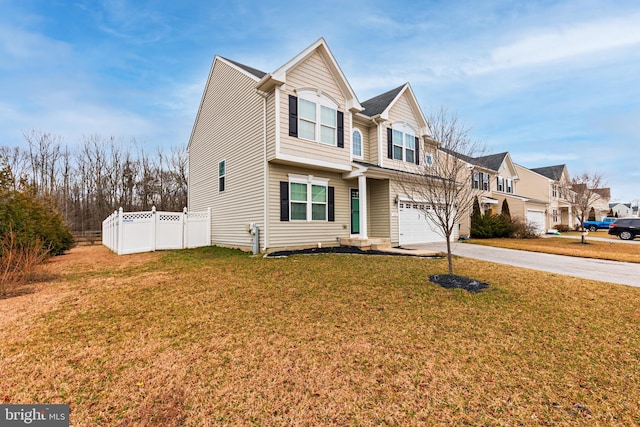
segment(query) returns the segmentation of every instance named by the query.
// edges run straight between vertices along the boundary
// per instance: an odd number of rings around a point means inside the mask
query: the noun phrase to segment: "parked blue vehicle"
[[[598,230],[599,229],[608,229],[609,227],[617,218],[613,217],[606,217],[601,221],[585,221],[583,224],[584,228],[590,231],[594,232]]]

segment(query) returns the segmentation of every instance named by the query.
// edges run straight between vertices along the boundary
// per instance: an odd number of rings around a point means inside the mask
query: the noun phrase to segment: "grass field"
[[[0,326],[4,334],[0,346],[0,397],[6,403],[69,403],[73,426],[342,425],[640,425],[640,289],[578,279],[464,259],[455,259],[456,273],[487,281],[492,287],[479,294],[443,289],[426,281],[429,274],[446,272],[446,260],[406,257],[329,255],[266,259],[217,248],[134,255],[118,257],[101,246],[85,246],[49,261],[32,293],[0,301]]]
[[[640,245],[621,243],[617,241],[611,241],[613,242],[590,240],[588,235],[583,245],[579,239],[569,239],[557,237],[553,237],[536,239],[470,239],[467,243],[538,252],[581,257],[628,262],[640,263]]]

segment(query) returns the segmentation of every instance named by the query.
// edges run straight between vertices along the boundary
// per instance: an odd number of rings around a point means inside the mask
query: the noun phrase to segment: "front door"
[[[350,189],[351,207],[351,234],[360,234],[360,212],[359,193],[359,189],[352,188]]]

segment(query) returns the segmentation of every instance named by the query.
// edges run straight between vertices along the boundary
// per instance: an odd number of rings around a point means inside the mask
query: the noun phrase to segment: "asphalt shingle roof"
[[[405,86],[404,83],[403,85],[379,95],[372,98],[361,103],[361,104],[364,109],[361,113],[371,117],[372,117],[383,112],[390,104],[395,98],[398,94]]]
[[[536,168],[529,169],[552,180],[558,181],[562,178],[562,174],[565,167],[565,163],[564,164],[552,166]]]
[[[228,61],[248,72],[253,75],[259,78],[263,78],[267,73],[240,63],[227,58],[221,57]]]

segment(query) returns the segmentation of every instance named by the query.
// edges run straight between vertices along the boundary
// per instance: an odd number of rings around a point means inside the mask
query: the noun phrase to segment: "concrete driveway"
[[[452,253],[457,256],[466,257],[525,268],[588,279],[633,286],[640,287],[640,264],[591,259],[540,253],[492,247],[456,242],[452,244]],[[413,245],[406,246],[405,248],[446,252],[446,243],[432,243],[431,244]]]

